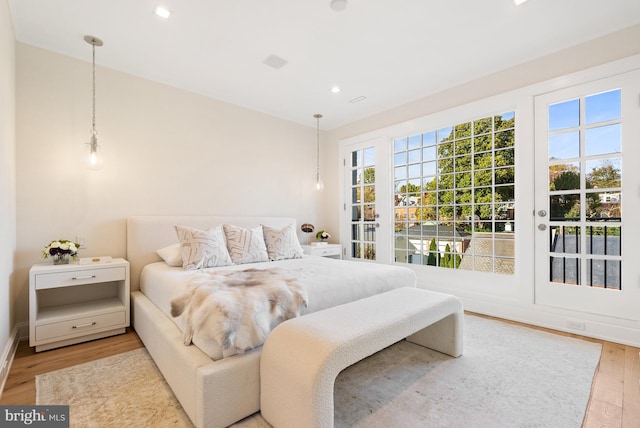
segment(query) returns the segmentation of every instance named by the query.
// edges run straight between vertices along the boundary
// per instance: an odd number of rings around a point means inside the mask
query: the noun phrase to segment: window
[[[515,202],[515,112],[508,112],[417,134],[394,139],[394,207],[395,229],[394,249],[396,262],[437,266],[447,268],[510,274],[514,274]]]

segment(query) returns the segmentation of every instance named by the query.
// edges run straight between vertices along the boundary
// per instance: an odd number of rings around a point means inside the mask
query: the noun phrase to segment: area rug
[[[478,317],[465,315],[464,354],[458,359],[406,342],[402,341],[344,370],[335,381],[335,427],[430,427],[437,428],[512,427],[579,428],[582,424],[590,393],[592,380],[600,357],[602,347],[598,344]],[[71,427],[117,427],[126,426],[149,427],[190,427],[191,424],[145,350],[138,350],[41,375],[36,378],[37,404],[70,404]],[[237,428],[262,428],[270,426],[258,413],[233,425]]]
[[[145,349],[139,349],[36,376],[36,405],[69,405],[70,427],[84,428],[123,427],[191,427],[191,422]]]

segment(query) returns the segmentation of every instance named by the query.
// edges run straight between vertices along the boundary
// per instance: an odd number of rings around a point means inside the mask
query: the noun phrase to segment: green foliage
[[[448,243],[445,247],[445,253],[441,256],[440,261],[440,267],[450,267],[451,260],[450,247]]]
[[[592,170],[587,176],[587,183],[593,188],[615,188],[621,186],[621,171],[611,160],[607,159],[601,162],[601,166]]]
[[[550,211],[551,219],[566,218],[580,219],[581,215],[581,200],[579,190],[581,188],[580,179],[580,174],[574,169],[566,169],[560,173],[555,177],[550,185],[550,190],[576,190],[576,193],[551,196]],[[599,210],[601,203],[598,194],[590,191],[586,196],[587,207],[586,212],[586,217],[596,217],[600,215]],[[593,185],[590,181],[586,181],[586,188],[590,189]]]
[[[491,204],[497,202],[506,202],[515,200],[514,188],[515,176],[514,132],[515,116],[505,121],[501,116],[495,116],[453,126],[439,132],[439,143],[437,147],[437,159],[423,159],[427,161],[437,160],[437,175],[420,189],[415,185],[410,184],[401,186],[401,191],[422,192],[421,208],[416,211],[417,220],[446,220],[476,215],[486,219],[492,219]],[[471,211],[475,203],[475,212]]]
[[[570,171],[563,172],[554,179],[552,183],[552,188],[549,190],[567,190],[580,189],[580,174],[576,172]]]
[[[429,248],[429,253],[427,259],[427,265],[436,266],[438,265],[438,255],[437,246],[435,238],[432,238]]]
[[[448,268],[457,269],[460,265],[462,258],[454,249],[452,250],[449,244],[446,244],[444,254],[440,257],[439,266]]]
[[[375,168],[371,167],[364,169],[364,183],[368,184],[373,183],[375,183]]]

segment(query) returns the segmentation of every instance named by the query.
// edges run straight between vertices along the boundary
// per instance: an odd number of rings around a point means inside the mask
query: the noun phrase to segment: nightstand
[[[342,259],[342,245],[338,244],[327,244],[325,245],[301,245],[302,248],[305,254],[326,257],[340,259]]]
[[[37,352],[63,346],[123,333],[130,324],[130,305],[129,262],[123,259],[114,259],[108,263],[85,265],[74,263],[63,265],[41,264],[33,265],[29,272],[29,330],[30,346],[35,347]]]

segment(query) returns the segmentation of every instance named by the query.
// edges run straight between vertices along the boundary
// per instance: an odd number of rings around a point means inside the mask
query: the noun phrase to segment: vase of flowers
[[[320,230],[316,235],[317,240],[322,242],[326,242],[331,236],[330,234],[323,230]]]
[[[74,261],[77,257],[77,251],[80,245],[69,240],[60,239],[62,240],[53,241],[44,248],[43,257],[47,258],[52,255],[54,265],[63,264],[68,264],[73,257]]]

